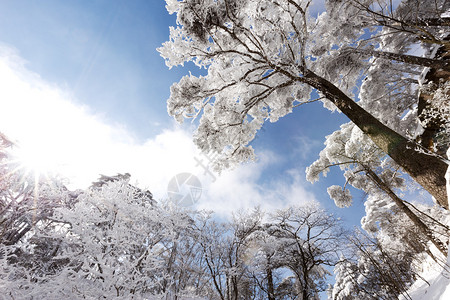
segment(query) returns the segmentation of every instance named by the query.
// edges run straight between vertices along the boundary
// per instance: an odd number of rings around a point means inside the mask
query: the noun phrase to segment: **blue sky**
[[[165,110],[171,84],[190,71],[194,74],[201,72],[191,65],[181,68],[168,69],[156,50],[169,37],[169,26],[175,26],[175,17],[166,13],[164,1],[59,1],[47,0],[42,1],[0,1],[0,76],[7,78],[0,83],[0,130],[41,156],[41,161],[57,162],[55,168],[69,178],[71,188],[84,187],[101,173],[110,175],[120,172],[131,172],[133,181],[148,188],[160,199],[164,199],[168,180],[178,173],[191,172],[199,177],[205,189],[197,208],[213,209],[225,215],[234,209],[248,208],[258,204],[269,210],[285,205],[317,200],[325,207],[342,216],[348,225],[358,225],[364,210],[364,195],[360,192],[354,193],[354,207],[346,209],[336,209],[325,188],[333,184],[343,184],[344,180],[337,169],[313,185],[305,180],[304,169],[317,158],[327,135],[338,129],[340,124],[347,122],[345,116],[330,112],[317,103],[302,106],[276,123],[267,123],[253,144],[260,160],[224,173],[214,182],[196,163],[194,158],[206,160],[195,148],[190,139],[196,124],[177,125]]]

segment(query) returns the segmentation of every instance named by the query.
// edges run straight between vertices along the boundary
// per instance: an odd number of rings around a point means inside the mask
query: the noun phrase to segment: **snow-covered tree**
[[[53,214],[53,210],[57,207],[67,205],[73,200],[74,195],[69,194],[67,189],[59,182],[54,178],[47,176],[37,176],[23,165],[14,155],[14,150],[16,146],[7,137],[0,133],[0,243],[7,245],[12,245],[16,243],[32,229],[33,225],[45,219]]]
[[[356,299],[367,292],[368,296],[362,297],[378,299],[382,293],[376,294],[377,287],[381,291],[380,285],[387,285],[385,299],[389,299],[403,291],[412,281],[415,273],[414,264],[425,255],[441,257],[447,254],[448,234],[448,227],[440,222],[445,219],[445,211],[436,207],[431,207],[424,205],[414,205],[401,199],[398,195],[405,189],[412,191],[414,187],[398,170],[398,166],[387,157],[383,157],[383,153],[352,123],[342,125],[340,130],[327,137],[325,149],[320,153],[320,158],[307,169],[307,179],[313,182],[318,179],[320,173],[326,174],[332,166],[338,166],[345,171],[344,176],[346,180],[344,187],[338,186],[333,186],[328,189],[330,196],[340,208],[350,206],[352,201],[349,185],[362,190],[368,195],[365,204],[366,214],[361,221],[362,228],[370,235],[370,239],[364,236],[364,242],[360,242],[360,247],[366,247],[354,252],[353,258],[358,257],[360,261],[365,257],[366,271],[359,269],[362,265],[357,262],[346,259],[336,267],[336,283],[333,291],[334,299]],[[384,274],[372,275],[378,272],[386,272],[390,264],[393,270],[397,268],[404,273],[407,279],[398,282],[398,286],[393,285],[390,281],[374,283],[374,279],[394,276]],[[370,280],[360,281],[366,276],[373,275]]]
[[[427,257],[431,257],[438,265],[444,266],[446,257],[438,252],[425,234],[403,213],[396,207],[391,205],[389,209],[377,205],[362,221],[362,226],[365,231],[357,230],[349,239],[347,250],[335,267],[336,281],[333,287],[331,299],[395,299],[401,294],[405,295],[408,288],[415,280],[420,280],[421,264]],[[448,227],[442,223],[447,217],[440,208],[427,208],[424,204],[416,208],[417,212],[427,213],[423,220],[434,234],[441,240],[448,244]],[[389,206],[388,201],[383,201],[385,206]]]
[[[448,125],[449,96],[443,92],[443,87],[448,80],[449,63],[446,58],[448,49],[448,32],[449,18],[442,14],[450,8],[449,2],[436,0],[431,7],[428,1],[400,1],[397,7],[388,1],[367,1],[350,0],[346,1],[327,1],[328,10],[324,22],[332,22],[336,28],[346,29],[346,25],[341,25],[345,19],[353,26],[379,25],[374,33],[362,37],[355,43],[336,52],[336,61],[328,65],[326,55],[318,59],[325,59],[326,68],[338,67],[341,74],[352,73],[353,66],[346,64],[336,65],[350,55],[355,60],[365,59],[362,71],[362,82],[357,94],[360,99],[359,104],[384,123],[407,138],[416,140],[424,147],[421,151],[442,156],[450,145],[445,136]],[[338,33],[325,36],[332,43]],[[408,55],[412,52],[416,53],[423,56]],[[434,85],[438,82],[442,82],[440,88]],[[434,88],[425,88],[430,84]],[[435,96],[441,100],[432,100]],[[348,76],[344,76],[343,82]]]
[[[341,258],[334,268],[335,277],[335,281],[334,288],[331,289],[331,294],[328,299],[341,300],[350,300],[359,297],[363,298],[364,295],[361,290],[356,289],[355,286],[357,283],[356,277],[358,276],[357,267],[356,265],[348,261],[343,257]]]
[[[397,7],[390,5],[390,1],[349,1],[327,1],[327,15],[320,16],[319,21],[334,24],[334,31],[321,30],[329,44],[339,44],[341,36],[351,37],[352,27],[366,27],[370,24],[379,25],[374,33],[355,39],[355,43],[335,51],[334,56],[320,56],[323,65],[332,70],[339,70],[327,76],[341,76],[339,88],[351,87],[354,79],[363,78],[361,85],[356,92],[360,105],[385,124],[409,139],[414,139],[423,146],[419,150],[430,155],[442,156],[448,146],[448,123],[449,96],[444,92],[448,79],[449,64],[445,57],[448,50],[447,32],[443,29],[447,27],[449,19],[440,15],[450,8],[446,1],[436,1],[432,7],[428,1],[401,1]],[[430,242],[443,254],[447,254],[448,229],[436,220],[441,213],[439,209],[422,206],[418,209],[411,203],[403,201],[399,196],[406,188],[410,191],[415,189],[408,177],[401,174],[398,161],[390,158],[352,123],[341,125],[341,129],[328,136],[319,158],[307,170],[307,177],[311,182],[318,180],[319,173],[326,174],[331,166],[339,166],[344,172],[345,186],[331,186],[328,191],[339,207],[351,206],[352,199],[348,185],[362,190],[367,194],[366,215],[362,220],[362,227],[375,238],[382,241],[389,235],[389,241],[394,240],[412,253],[425,253],[435,255],[430,250]],[[355,61],[360,62],[361,77],[351,77],[356,67]],[[424,56],[411,55],[412,50],[416,51],[423,47]],[[392,251],[405,252],[401,248]],[[392,220],[399,217],[402,222]],[[346,291],[345,287],[336,287]]]
[[[254,232],[258,230],[261,224],[263,214],[259,208],[257,208],[250,212],[237,212],[234,216],[232,221],[220,224],[213,221],[206,227],[203,236],[202,245],[207,261],[209,272],[215,288],[221,299],[231,300],[252,298],[255,294],[253,280],[246,261],[248,248],[250,245],[250,237]]]
[[[297,295],[293,282],[290,286],[282,286],[282,292],[279,287],[282,283],[288,280],[282,278],[279,273],[278,270],[286,266],[286,261],[284,255],[282,255],[286,247],[291,246],[292,240],[278,238],[272,235],[269,228],[276,225],[268,223],[262,225],[260,229],[253,233],[249,238],[249,244],[246,250],[244,261],[249,265],[249,269],[255,281],[262,291],[265,298],[271,300],[279,299],[283,298],[283,295]],[[289,279],[293,277],[290,275]]]
[[[56,209],[70,205],[74,200],[76,193],[70,193],[60,181],[51,176],[38,176],[24,166],[15,156],[16,145],[5,136],[0,133],[0,264],[1,268],[0,277],[0,289],[12,297],[26,298],[30,292],[29,284],[47,276],[53,276],[71,262],[63,257],[54,258],[55,254],[61,246],[58,232],[61,226],[55,224],[52,220]],[[37,234],[43,228],[56,234]]]
[[[338,259],[339,252],[342,251],[342,242],[345,237],[345,233],[340,225],[340,221],[313,203],[308,205],[300,207],[293,207],[279,211],[271,217],[277,226],[270,226],[267,231],[273,236],[285,243],[285,247],[279,255],[284,256],[284,266],[290,269],[294,273],[299,299],[316,299],[320,291],[325,291],[327,286],[325,279],[329,274],[325,267],[328,266],[334,266]]]
[[[168,112],[178,120],[200,116],[200,123],[193,140],[205,152],[213,151],[221,154],[216,161],[216,170],[254,158],[254,150],[249,144],[266,121],[275,122],[301,104],[313,101],[317,91],[328,108],[337,109],[344,114],[387,155],[416,181],[432,194],[440,205],[448,208],[444,176],[447,165],[441,158],[430,154],[412,139],[415,119],[414,108],[417,104],[418,78],[423,67],[448,68],[448,65],[437,59],[416,57],[407,53],[414,42],[423,41],[432,46],[445,44],[440,33],[445,23],[440,16],[446,9],[447,1],[435,1],[433,7],[425,5],[426,1],[419,1],[410,14],[413,1],[402,1],[399,6],[388,11],[390,1],[327,1],[327,13],[314,20],[307,11],[312,1],[292,0],[261,1],[209,0],[167,0],[167,7],[170,13],[176,13],[178,26],[170,29],[170,40],[159,49],[169,68],[190,61],[207,70],[207,76],[186,76],[171,87],[171,95],[168,101]],[[365,79],[359,95],[360,102],[352,95],[360,79]]]
[[[252,275],[258,287],[262,290],[265,299],[318,299],[318,294],[326,289],[326,279],[329,274],[325,267],[334,265],[338,260],[338,256],[345,236],[338,220],[317,206],[311,204],[303,207],[291,207],[271,214],[268,221],[261,224],[248,238],[244,261]]]
[[[129,184],[126,178],[97,185],[79,194],[73,205],[56,208],[50,218],[38,221],[31,232],[14,245],[2,245],[2,270],[0,283],[2,290],[13,298],[28,299],[36,298],[59,299],[66,297],[73,299],[84,299],[141,298],[154,295],[171,297],[184,295],[193,296],[202,292],[202,288],[196,288],[192,286],[198,273],[195,267],[198,257],[195,238],[188,233],[194,221],[188,212],[175,210],[169,206],[156,205],[151,195]],[[64,195],[56,190],[56,195]]]
[[[418,212],[412,204],[404,201],[398,196],[398,192],[408,188],[410,192],[414,189],[414,185],[402,176],[397,165],[389,157],[385,157],[383,152],[365,135],[352,123],[341,125],[341,129],[328,136],[325,149],[321,151],[320,158],[307,168],[307,179],[312,182],[318,180],[320,172],[325,176],[331,167],[338,166],[345,171],[344,176],[346,180],[344,187],[335,185],[328,188],[328,193],[338,207],[349,207],[352,203],[352,196],[347,185],[363,190],[368,196],[365,204],[366,214],[362,221],[363,228],[369,231],[375,222],[383,223],[384,218],[383,214],[388,214],[399,211],[407,216],[412,223],[446,256],[447,247],[440,239],[436,238],[431,229],[422,220],[423,215],[417,215]]]
[[[332,293],[332,299],[340,300],[349,299],[396,299],[400,294],[405,294],[408,287],[414,280],[418,278],[418,270],[416,267],[418,263],[424,256],[422,252],[410,248],[405,245],[400,245],[401,241],[390,235],[389,243],[360,232],[358,230],[350,240],[351,242],[348,246],[349,251],[347,258],[342,257],[340,261],[335,267],[336,280]]]

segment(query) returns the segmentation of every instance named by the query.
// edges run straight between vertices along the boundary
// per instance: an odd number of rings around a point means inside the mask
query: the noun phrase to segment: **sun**
[[[58,156],[47,148],[40,145],[28,145],[18,144],[14,151],[14,155],[16,160],[20,167],[26,170],[35,174],[35,176],[42,177],[40,176],[47,177],[51,175],[57,174],[60,166],[60,162],[58,160]]]

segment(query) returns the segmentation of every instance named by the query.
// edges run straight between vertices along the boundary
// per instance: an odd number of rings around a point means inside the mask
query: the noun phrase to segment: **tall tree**
[[[345,239],[345,232],[336,218],[314,204],[310,204],[303,206],[291,207],[277,211],[269,215],[269,220],[261,224],[248,238],[247,245],[244,257],[244,262],[248,267],[252,274],[256,284],[263,293],[265,299],[285,299],[291,297],[295,299],[316,299],[319,293],[326,289],[326,279],[329,273],[326,269],[327,266],[333,266],[338,261],[339,253],[344,249],[340,246]]]
[[[407,222],[403,224],[397,222],[403,220],[392,220],[391,226],[391,232],[385,232],[377,237],[357,231],[349,240],[347,257],[342,257],[335,268],[336,278],[336,282],[333,287],[331,299],[341,300],[354,299],[396,299],[402,294],[406,299],[410,299],[407,293],[408,288],[414,280],[421,279],[420,275],[420,263],[428,254],[425,253],[423,247],[417,247],[405,246],[404,242],[412,237],[407,235],[415,235],[415,229],[410,227],[411,223]]]
[[[367,22],[375,17],[368,12],[354,5],[347,5],[339,18],[335,7],[348,1],[328,1],[330,12],[318,21],[310,17],[308,11],[311,1],[291,0],[262,1],[208,0],[188,0],[184,1],[166,0],[169,13],[177,13],[178,28],[170,28],[170,40],[158,49],[169,67],[192,61],[199,66],[208,69],[205,77],[186,76],[171,87],[171,95],[168,101],[168,111],[179,121],[201,115],[200,123],[193,140],[205,152],[213,151],[221,154],[216,162],[216,170],[254,158],[254,150],[249,144],[266,120],[273,122],[292,111],[295,106],[312,101],[313,90],[318,91],[334,107],[343,113],[406,172],[436,198],[439,204],[448,208],[444,176],[447,166],[440,158],[430,154],[392,124],[399,120],[397,115],[387,123],[382,117],[388,106],[373,107],[377,99],[373,97],[369,103],[360,105],[350,97],[357,81],[371,64],[360,55],[380,56],[371,50],[351,49],[351,55],[343,55],[356,43],[374,26],[394,27],[394,20],[377,19],[377,23]],[[418,30],[402,30],[399,34],[389,33],[389,39],[394,40],[399,36],[410,45],[413,38],[420,34]],[[445,11],[444,1],[437,1],[432,16]],[[383,58],[399,60],[397,51],[385,50]],[[388,86],[387,76],[379,77],[379,86]],[[419,60],[405,60],[409,64],[426,64]],[[374,43],[366,43],[370,49],[381,43],[379,39]],[[420,15],[427,13],[420,5]],[[400,5],[398,9],[401,13],[405,6]],[[330,32],[335,38],[326,39]],[[412,92],[401,88],[405,93]],[[413,67],[411,72],[418,72]]]
[[[347,186],[349,185],[362,190],[368,195],[368,199],[379,199],[379,201],[367,201],[365,205],[368,216],[372,211],[383,210],[383,207],[374,207],[381,203],[388,203],[385,207],[389,210],[394,206],[408,217],[413,224],[437,247],[442,254],[447,255],[447,246],[433,234],[432,230],[428,227],[422,219],[423,215],[417,215],[413,208],[412,204],[401,199],[397,194],[396,190],[405,190],[408,185],[411,192],[414,186],[398,171],[398,167],[390,158],[383,158],[383,153],[352,123],[341,125],[341,129],[328,136],[325,149],[321,151],[320,158],[307,168],[307,179],[312,182],[318,180],[320,173],[326,174],[331,166],[338,166],[345,171],[344,176],[346,180],[344,187],[335,185],[328,188],[328,193],[338,207],[349,207],[352,203],[352,197]]]
[[[287,209],[279,211],[272,216],[277,225],[277,228],[269,227],[269,231],[274,236],[289,243],[283,250],[285,257],[285,266],[292,270],[295,275],[299,298],[302,299],[314,299],[318,297],[318,293],[326,290],[326,283],[325,279],[328,274],[324,266],[334,266],[338,259],[339,252],[342,251],[341,245],[345,237],[345,232],[340,225],[339,220],[314,204],[310,204],[302,207],[291,207]]]

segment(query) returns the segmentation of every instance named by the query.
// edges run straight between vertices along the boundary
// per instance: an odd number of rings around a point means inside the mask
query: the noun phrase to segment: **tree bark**
[[[219,295],[221,300],[225,300],[225,298],[222,292],[221,288],[218,283],[216,277],[216,273],[213,269],[206,255],[206,259],[205,260],[207,264],[209,270],[214,284],[214,286]],[[204,249],[206,248],[202,245],[202,246]],[[206,250],[204,253],[206,254]]]
[[[344,51],[354,52],[369,56],[373,56],[379,58],[401,62],[416,65],[433,68],[440,69],[450,69],[450,62],[445,60],[434,59],[422,57],[415,56],[406,54],[399,54],[391,52],[380,51],[365,49],[360,49],[352,48]]]
[[[428,27],[443,26],[447,27],[450,26],[450,18],[446,17],[443,17],[439,18],[427,18],[423,19],[407,20],[403,20],[403,26],[416,28],[417,27]],[[379,25],[384,26],[399,27],[399,30],[403,28],[391,20],[383,19],[377,19],[378,26]]]
[[[322,93],[331,101],[358,127],[371,138],[374,143],[387,154],[407,173],[418,183],[434,197],[438,204],[447,209],[449,209],[447,196],[445,175],[448,165],[442,160],[435,156],[423,152],[419,145],[407,139],[382,123],[356,103],[332,83],[310,71],[298,80],[306,82]]]
[[[267,275],[268,287],[268,300],[275,300],[274,292],[274,288],[273,277],[272,270],[269,266],[266,271]]]
[[[447,249],[443,243],[435,237],[430,229],[427,225],[423,223],[421,219],[409,209],[409,208],[392,190],[375,172],[367,168],[364,168],[367,174],[377,186],[387,194],[394,202],[401,211],[405,213],[408,217],[421,232],[430,240],[446,258],[448,254]]]
[[[418,117],[424,130],[422,134],[417,139],[423,147],[445,157],[449,146],[448,142],[442,142],[441,138],[438,137],[439,133],[445,130],[446,122],[442,117],[437,107],[432,104],[434,93],[437,91],[420,91],[417,110]],[[450,81],[450,68],[438,69],[440,68],[430,68],[427,72],[424,80],[425,84],[431,82],[438,83],[442,81],[446,82]],[[439,59],[446,62],[450,65],[450,46],[448,47],[442,45],[436,50],[435,58]],[[443,40],[447,42],[450,38],[450,34]]]

